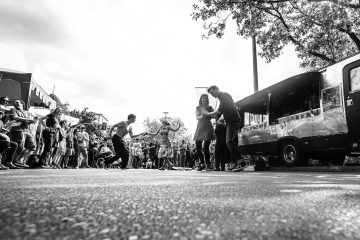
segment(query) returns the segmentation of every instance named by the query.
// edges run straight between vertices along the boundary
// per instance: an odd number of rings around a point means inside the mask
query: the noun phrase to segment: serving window
[[[350,91],[354,92],[355,91],[359,91],[360,89],[360,67],[356,67],[358,68],[351,69],[350,72]]]

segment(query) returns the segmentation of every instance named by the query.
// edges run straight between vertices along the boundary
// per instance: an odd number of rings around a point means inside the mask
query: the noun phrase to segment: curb
[[[273,167],[265,171],[272,172],[360,172],[360,166],[324,166],[320,167]]]

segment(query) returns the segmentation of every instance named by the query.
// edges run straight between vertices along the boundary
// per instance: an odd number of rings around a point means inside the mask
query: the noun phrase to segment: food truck
[[[239,148],[242,153],[249,155],[256,155],[269,156],[273,159],[277,159],[285,166],[297,166],[306,165],[310,157],[318,158],[322,161],[338,158],[342,162],[345,155],[360,155],[360,54],[359,54],[317,71],[303,73],[289,78],[277,83],[240,100],[236,104],[244,121],[244,126],[238,134]]]

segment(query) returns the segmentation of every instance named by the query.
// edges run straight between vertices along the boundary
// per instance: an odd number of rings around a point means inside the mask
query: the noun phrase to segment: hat
[[[4,97],[0,97],[0,100],[5,101],[9,101],[9,98],[6,96],[2,96]]]
[[[80,125],[79,128],[87,128],[83,125]]]

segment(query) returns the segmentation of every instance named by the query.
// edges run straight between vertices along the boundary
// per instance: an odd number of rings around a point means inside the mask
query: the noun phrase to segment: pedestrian
[[[135,122],[137,117],[133,114],[129,114],[127,119],[129,120],[125,121],[121,121],[113,126],[110,131],[109,133],[109,137],[111,137],[111,134],[114,129],[117,128],[116,132],[112,137],[112,141],[115,153],[115,155],[111,158],[104,161],[105,168],[107,169],[110,164],[111,164],[120,158],[121,158],[121,162],[120,169],[126,169],[129,157],[129,152],[125,145],[125,143],[123,137],[128,134],[129,134],[131,138],[135,138],[139,136],[144,135],[143,133],[135,135],[133,133],[131,124]]]
[[[217,117],[223,115],[224,119],[226,123],[226,143],[230,152],[231,158],[231,164],[228,170],[236,172],[244,170],[248,165],[241,156],[240,152],[239,152],[237,144],[238,140],[238,131],[241,130],[242,124],[239,112],[238,111],[231,95],[225,92],[220,92],[219,88],[214,85],[209,88],[208,91],[212,96],[219,99],[220,104],[217,110],[212,112],[204,113],[205,116],[213,117]]]
[[[215,153],[214,151],[215,159],[215,167],[214,171],[225,171],[225,164],[229,163],[230,161],[230,154],[226,144],[226,127],[223,118],[219,118],[216,124],[215,131],[216,140],[215,143]]]
[[[170,170],[174,170],[174,165],[170,162],[170,158],[174,157],[173,156],[171,143],[168,135],[170,131],[177,132],[180,128],[180,121],[178,122],[178,126],[175,130],[171,127],[169,122],[165,120],[162,121],[162,126],[154,133],[147,133],[145,134],[154,136],[160,134],[160,146],[158,154],[158,159],[163,159],[164,163],[162,167],[158,169],[160,170],[164,170],[166,169]]]
[[[196,108],[196,117],[198,121],[197,127],[194,135],[194,139],[198,156],[200,160],[200,163],[197,169],[199,171],[205,170],[210,170],[210,153],[209,148],[211,141],[215,139],[214,129],[211,122],[211,117],[205,114],[215,111],[209,104],[209,99],[207,94],[202,94],[199,100],[199,104]]]

